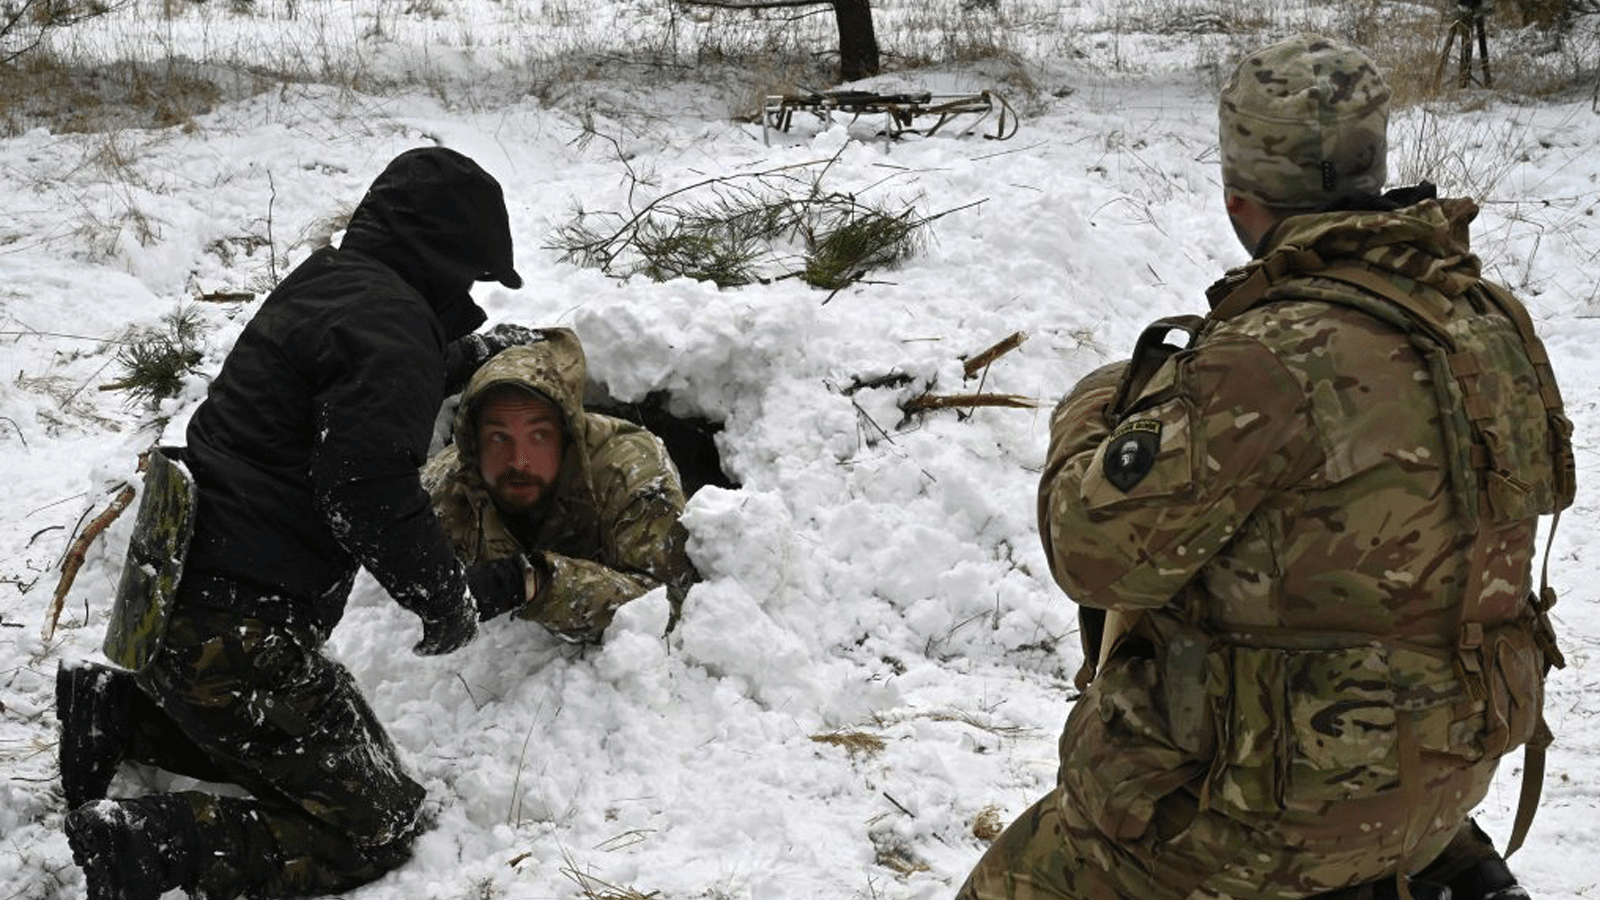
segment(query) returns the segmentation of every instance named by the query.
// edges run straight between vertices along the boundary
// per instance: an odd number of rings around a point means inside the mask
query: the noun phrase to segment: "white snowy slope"
[[[1042,101],[1009,142],[941,137],[886,143],[863,125],[804,125],[766,145],[759,128],[710,111],[695,87],[650,86],[650,108],[681,100],[678,111],[648,119],[596,113],[589,141],[580,115],[527,97],[455,106],[426,91],[367,96],[336,88],[292,87],[221,105],[184,127],[79,135],[35,130],[0,141],[0,851],[0,899],[81,897],[84,885],[60,829],[52,682],[58,661],[96,658],[132,516],[123,516],[92,546],[51,636],[46,635],[58,564],[77,532],[133,474],[135,455],[156,441],[181,442],[185,420],[269,281],[299,262],[395,153],[434,142],[471,154],[505,186],[525,289],[477,286],[491,322],[573,326],[586,345],[595,390],[625,401],[666,390],[676,411],[725,421],[718,448],[739,489],[703,489],[687,508],[692,554],[704,575],[670,636],[660,591],[625,607],[600,647],[580,653],[522,621],[496,620],[467,649],[439,659],[411,655],[420,626],[364,577],[328,649],[354,673],[438,811],[411,862],[351,898],[566,898],[626,888],[661,898],[948,898],[984,849],[975,821],[1008,821],[1049,787],[1079,655],[1074,610],[1052,583],[1037,542],[1034,497],[1051,404],[1083,373],[1126,354],[1143,324],[1160,315],[1203,310],[1202,288],[1243,256],[1220,208],[1212,91],[1187,73],[1114,75],[1063,61],[1037,74]],[[1600,702],[1596,701],[1600,392],[1600,119],[1584,100],[1396,114],[1395,159],[1445,158],[1430,175],[1448,192],[1474,189],[1463,159],[1503,168],[1478,219],[1478,248],[1491,272],[1526,298],[1552,354],[1578,434],[1580,494],[1556,532],[1550,568],[1568,668],[1554,676],[1547,714],[1555,735],[1539,818],[1512,866],[1542,900],[1587,898],[1600,889]],[[692,281],[615,280],[563,261],[546,245],[574,207],[611,211],[709,178],[800,166],[832,190],[941,213],[916,257],[831,297],[794,279],[728,290]],[[98,387],[115,379],[117,341],[212,291],[256,291],[254,302],[193,304],[206,325],[206,360],[182,395],[152,412]],[[1031,397],[1037,409],[941,410],[906,418],[899,407],[914,396],[982,391]],[[1503,841],[1517,802],[1521,757],[1509,758],[1480,818]],[[992,86],[983,71],[942,70],[885,80],[966,92]],[[1028,338],[977,378],[963,379],[962,360],[1019,331]],[[169,787],[167,776],[128,771],[113,784],[114,795]],[[622,78],[590,88],[620,108],[644,89]],[[1464,149],[1442,157],[1417,144],[1443,127]],[[899,372],[910,381],[850,391],[852,385]]]

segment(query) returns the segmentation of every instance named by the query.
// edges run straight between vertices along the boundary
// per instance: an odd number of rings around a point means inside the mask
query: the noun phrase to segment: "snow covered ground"
[[[439,812],[408,865],[349,896],[365,900],[432,898],[941,898],[950,896],[986,845],[975,833],[1009,821],[1049,787],[1079,654],[1073,608],[1051,583],[1035,532],[1034,496],[1051,403],[1085,372],[1126,354],[1143,323],[1161,315],[1202,310],[1201,289],[1244,257],[1221,211],[1210,77],[1182,67],[1117,72],[1089,60],[1054,58],[1029,70],[1039,97],[1009,142],[939,137],[886,143],[865,126],[809,124],[764,145],[759,125],[730,121],[731,95],[645,71],[604,67],[551,102],[521,93],[459,104],[434,85],[370,95],[346,87],[290,86],[228,103],[173,128],[81,134],[34,130],[0,141],[0,899],[81,897],[83,884],[61,831],[52,688],[57,661],[96,657],[132,516],[124,516],[94,546],[48,636],[56,567],[85,520],[105,507],[151,442],[175,440],[255,302],[194,303],[202,293],[261,290],[301,260],[396,152],[436,142],[474,156],[506,187],[524,290],[478,285],[489,320],[574,327],[585,343],[596,388],[623,401],[666,390],[676,411],[725,421],[718,445],[738,490],[703,489],[686,512],[694,558],[705,575],[670,637],[660,592],[626,607],[600,647],[580,654],[525,622],[497,620],[469,647],[443,659],[411,656],[419,625],[363,578],[329,650],[353,671]],[[1476,244],[1490,271],[1525,297],[1548,343],[1578,434],[1579,498],[1556,532],[1550,567],[1568,668],[1554,677],[1546,710],[1555,735],[1541,812],[1513,866],[1538,898],[1568,900],[1600,894],[1592,855],[1600,846],[1600,594],[1600,454],[1600,119],[1586,98],[1401,111],[1392,129],[1394,177],[1428,174],[1450,193],[1488,186]],[[546,244],[574,207],[610,211],[708,178],[787,166],[818,173],[825,187],[945,215],[918,257],[832,297],[792,279],[724,291],[692,280],[620,282],[562,261]],[[153,412],[99,386],[116,379],[118,347],[183,304],[204,317],[206,360],[180,396]],[[1035,398],[1038,409],[941,410],[906,419],[898,407],[915,395],[983,390]],[[996,71],[977,66],[891,75],[871,86],[965,92],[995,87]],[[1479,819],[1503,841],[1520,787],[1520,757],[1508,759]],[[1027,340],[966,381],[961,361],[1017,331]],[[129,771],[114,794],[164,788],[166,776]],[[909,382],[849,390],[897,372]]]

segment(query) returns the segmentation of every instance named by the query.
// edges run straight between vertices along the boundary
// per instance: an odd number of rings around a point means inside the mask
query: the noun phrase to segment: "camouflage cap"
[[[1315,34],[1302,34],[1254,52],[1242,60],[1222,92],[1219,107],[1219,137],[1224,187],[1280,211],[1314,209],[1344,193],[1380,193],[1386,180],[1386,128],[1390,91],[1372,61],[1357,48]]]

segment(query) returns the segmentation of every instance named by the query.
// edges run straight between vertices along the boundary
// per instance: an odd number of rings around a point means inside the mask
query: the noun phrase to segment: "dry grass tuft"
[[[811,740],[815,742],[845,748],[852,758],[858,755],[870,757],[882,752],[887,744],[879,737],[863,732],[855,731],[853,732],[835,732],[812,735]]]
[[[874,861],[879,865],[894,872],[902,878],[918,873],[930,871],[930,867],[925,863],[916,859],[906,849],[896,846],[883,846],[878,849]]]
[[[659,891],[642,892],[632,887],[615,885],[581,870],[571,856],[563,853],[564,862],[559,872],[577,886],[580,896],[590,900],[653,900],[661,896]]]
[[[38,51],[9,66],[0,66],[0,135],[13,135],[41,125],[57,133],[84,133],[127,128],[158,129],[176,126],[191,127],[194,117],[211,111],[221,102],[253,93],[267,86],[263,76],[214,72],[192,63],[175,60],[163,65],[125,62],[83,65]]]
[[[978,839],[985,842],[992,842],[1003,832],[1004,823],[1000,816],[1000,807],[995,804],[990,804],[980,809],[972,823],[972,834]]]
[[[1490,124],[1471,122],[1456,116],[1442,115],[1430,106],[1420,106],[1397,116],[1390,126],[1390,181],[1397,184],[1411,184],[1425,180],[1438,185],[1442,194],[1473,197],[1481,202],[1494,196],[1500,184],[1525,158],[1525,144],[1529,141],[1527,121],[1514,115]]]
[[[1020,726],[998,725],[981,720],[967,712],[932,712],[916,714],[919,717],[941,722],[956,722],[1000,737],[1019,738],[1031,733],[1033,729]]]

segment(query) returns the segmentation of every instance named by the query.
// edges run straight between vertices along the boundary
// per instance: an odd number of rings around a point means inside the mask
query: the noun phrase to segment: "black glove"
[[[526,601],[526,564],[522,556],[518,555],[474,564],[466,568],[466,576],[470,593],[476,602],[479,621],[484,621],[521,607]]]
[[[536,329],[511,323],[500,323],[480,334],[472,335],[481,341],[485,352],[484,361],[512,346],[536,344],[547,339],[546,332],[542,329]]]
[[[419,614],[423,627],[423,637],[413,648],[413,653],[426,656],[448,654],[464,646],[474,638],[478,629],[478,614],[473,595],[470,590],[464,592],[459,603],[442,612],[429,615]]]
[[[545,331],[511,323],[501,323],[482,333],[471,333],[451,343],[446,350],[447,395],[456,393],[470,378],[473,373],[491,358],[509,347],[537,343],[546,339]]]

